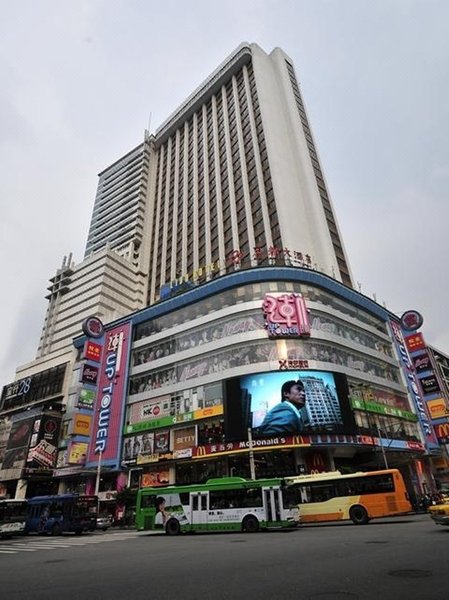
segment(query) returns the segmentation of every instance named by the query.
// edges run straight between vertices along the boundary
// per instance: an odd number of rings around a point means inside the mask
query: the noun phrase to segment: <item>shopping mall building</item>
[[[419,493],[424,485],[433,485],[424,454],[438,447],[421,399],[409,391],[417,389],[397,318],[372,300],[321,273],[306,268],[270,267],[239,270],[178,294],[116,322],[94,328],[90,337],[82,336],[75,341],[79,356],[73,380],[82,382],[72,387],[67,418],[85,423],[91,437],[76,436],[62,453],[86,453],[86,465],[57,468],[55,474],[63,483],[61,488],[93,492],[100,472],[100,494],[129,482],[130,487],[203,482],[212,477],[230,475],[266,477],[342,469],[400,468],[412,489]],[[265,436],[260,426],[268,412],[280,402],[283,382],[301,380],[306,393],[306,405],[301,411],[301,425],[283,424],[275,435]]]

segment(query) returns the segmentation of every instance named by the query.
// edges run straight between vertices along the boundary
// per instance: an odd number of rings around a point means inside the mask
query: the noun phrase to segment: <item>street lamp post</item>
[[[102,455],[102,451],[100,449],[98,456],[97,469],[95,487],[95,495],[98,498],[100,484],[101,470]],[[99,512],[99,498],[97,501],[97,515]]]
[[[389,469],[389,467],[386,453],[382,437],[382,432],[378,425],[376,423],[376,428],[379,440],[385,467],[385,469]]]
[[[256,479],[255,464],[254,457],[253,444],[252,433],[251,428],[248,428],[248,432],[249,452],[249,457],[250,467],[251,479],[254,480]]]

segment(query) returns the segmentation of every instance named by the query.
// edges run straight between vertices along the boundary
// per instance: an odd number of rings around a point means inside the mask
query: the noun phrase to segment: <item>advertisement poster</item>
[[[349,407],[347,382],[344,375],[330,372],[308,370],[303,371],[259,373],[227,381],[227,391],[225,421],[227,436],[233,439],[247,439],[247,428],[251,428],[254,438],[263,438],[284,435],[294,435],[299,433],[324,431],[331,433],[354,431],[354,419]]]
[[[35,417],[28,417],[30,418],[21,419],[13,422],[9,438],[7,443],[2,465],[2,469],[20,468],[24,466],[27,455],[29,445],[33,432]]]
[[[32,435],[26,464],[27,468],[37,468],[42,467],[51,469],[56,466],[58,448],[58,440],[61,422],[61,418],[51,415],[44,415],[34,421]]]
[[[150,433],[144,433],[125,437],[124,442],[122,456],[122,462],[127,463],[135,463],[138,456],[154,455],[154,434]]]

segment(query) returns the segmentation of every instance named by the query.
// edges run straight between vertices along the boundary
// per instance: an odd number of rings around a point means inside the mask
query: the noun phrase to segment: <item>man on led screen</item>
[[[286,434],[297,434],[304,430],[305,426],[304,416],[301,409],[305,406],[306,400],[306,396],[303,382],[290,380],[283,384],[281,390],[281,402],[275,405],[266,415],[260,426],[256,429],[255,434],[259,437],[267,437]]]

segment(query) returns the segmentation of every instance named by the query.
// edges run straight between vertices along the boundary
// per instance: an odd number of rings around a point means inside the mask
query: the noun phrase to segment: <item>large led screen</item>
[[[348,433],[354,430],[354,419],[348,403],[348,386],[344,374],[309,370],[308,371],[259,373],[229,380],[226,386],[226,405],[225,418],[227,437],[231,439],[246,439],[250,427],[254,438],[263,438],[284,435],[293,435],[303,433]]]

